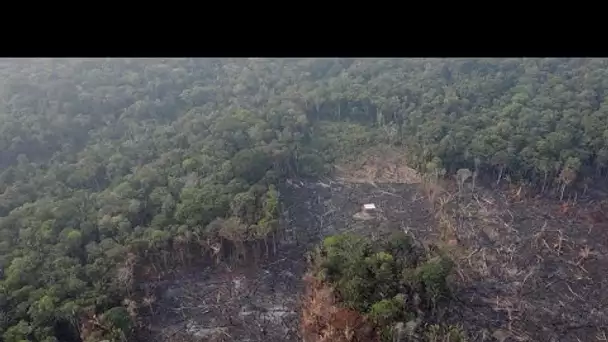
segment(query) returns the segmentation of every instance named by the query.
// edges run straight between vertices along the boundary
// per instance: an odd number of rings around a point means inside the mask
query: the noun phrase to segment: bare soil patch
[[[337,173],[337,179],[345,182],[358,183],[390,183],[417,184],[421,182],[421,178],[418,172],[407,166],[406,154],[406,150],[390,147],[378,147],[370,149],[354,159],[354,161],[341,163],[335,166]]]

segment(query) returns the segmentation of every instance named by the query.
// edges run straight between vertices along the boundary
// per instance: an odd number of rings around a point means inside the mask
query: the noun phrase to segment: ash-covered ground
[[[463,250],[458,261],[460,274],[456,277],[458,308],[449,320],[463,323],[474,341],[492,340],[503,341],[607,341],[608,323],[608,228],[601,202],[587,200],[575,202],[517,196],[518,191],[507,192],[478,189],[473,193],[469,192],[452,213],[455,230]]]

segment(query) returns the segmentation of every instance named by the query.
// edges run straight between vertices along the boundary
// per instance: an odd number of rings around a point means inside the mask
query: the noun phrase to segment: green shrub
[[[423,287],[428,299],[434,304],[440,297],[448,294],[449,290],[447,282],[447,278],[453,267],[453,263],[451,260],[444,257],[437,257],[424,263],[416,269],[416,273],[418,280]]]
[[[399,294],[394,297],[390,299],[384,299],[377,302],[372,305],[369,313],[369,317],[373,319],[377,324],[384,325],[390,322],[396,321],[403,317],[404,309],[406,298],[404,294]]]
[[[395,323],[421,319],[427,321],[434,317],[438,299],[449,294],[447,279],[454,265],[451,260],[435,251],[427,251],[410,237],[402,233],[395,234],[385,241],[373,241],[354,235],[344,234],[326,237],[313,256],[313,263],[317,268],[316,273],[320,279],[328,282],[333,286],[342,305],[356,310],[370,318],[378,328],[378,332],[382,340],[391,340]],[[450,336],[460,336],[450,329]]]

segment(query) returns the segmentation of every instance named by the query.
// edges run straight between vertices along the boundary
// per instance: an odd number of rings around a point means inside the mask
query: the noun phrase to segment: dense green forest
[[[277,231],[279,194],[276,189],[285,177],[312,177],[331,172],[333,162],[371,144],[405,145],[413,167],[427,173],[446,171],[448,175],[463,167],[478,171],[479,175],[497,182],[504,178],[528,183],[544,191],[562,191],[574,183],[604,180],[608,175],[608,60],[598,59],[183,59],[49,59],[0,61],[0,264],[0,333],[3,341],[72,341],[129,338],[135,329],[131,310],[123,303],[132,295],[136,280],[143,276],[135,264],[162,268],[174,262],[185,263],[199,250],[213,250],[219,240],[237,245],[270,237]],[[96,322],[90,330],[84,322]]]

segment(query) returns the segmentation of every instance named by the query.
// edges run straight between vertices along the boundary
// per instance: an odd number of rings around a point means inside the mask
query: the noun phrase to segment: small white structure
[[[376,210],[376,208],[375,204],[371,203],[369,204],[364,204],[363,207],[363,211],[367,211],[368,212]]]
[[[363,204],[361,211],[353,215],[353,218],[360,220],[370,220],[374,218],[375,216],[376,207],[375,204],[369,203],[371,204]]]

